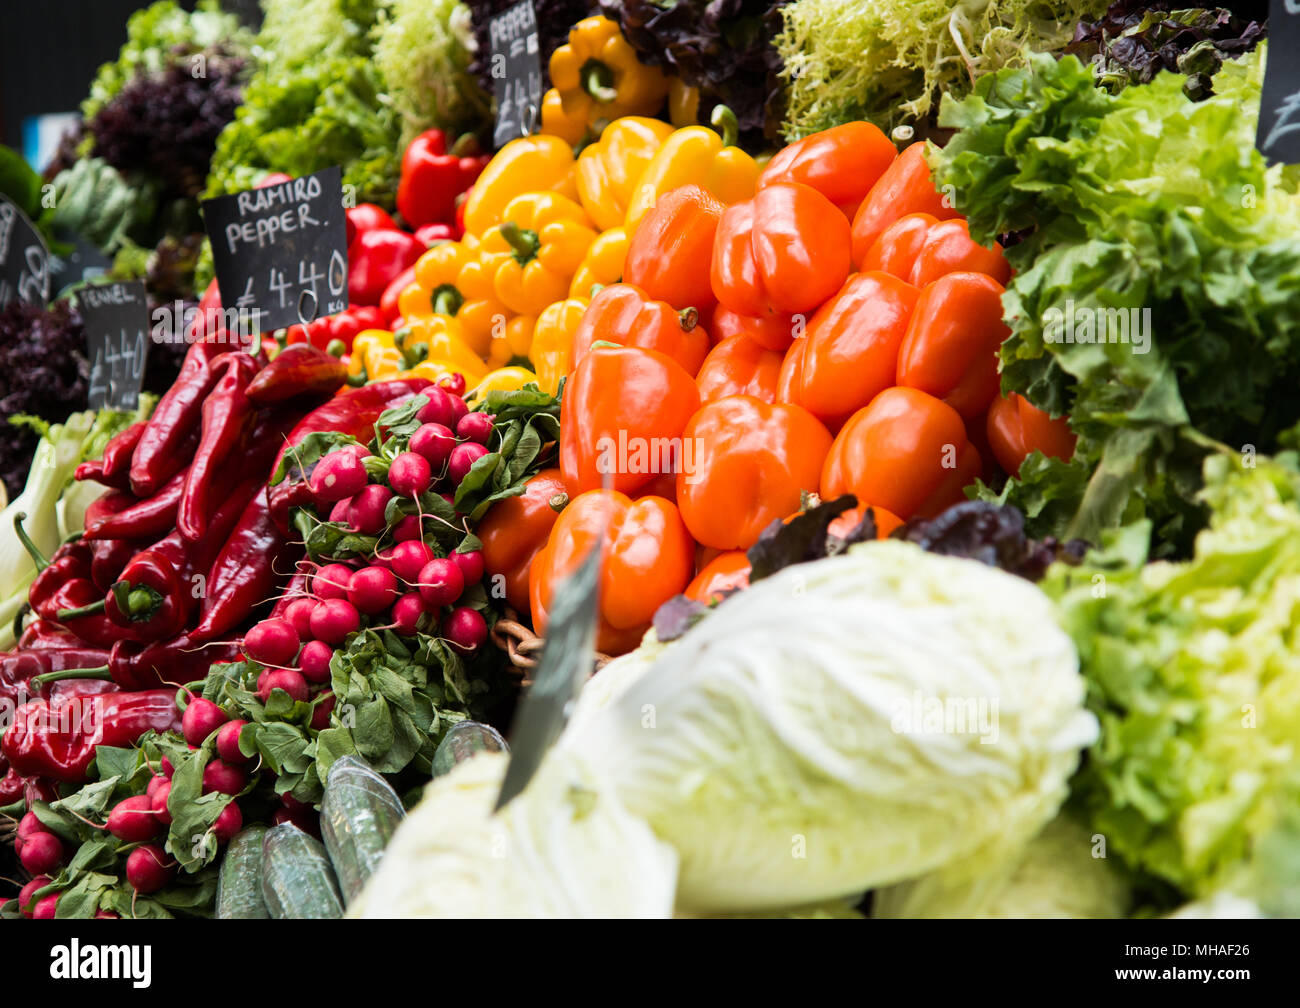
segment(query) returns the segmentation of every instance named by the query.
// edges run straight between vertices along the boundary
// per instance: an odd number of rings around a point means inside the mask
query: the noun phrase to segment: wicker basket
[[[532,684],[532,674],[540,659],[544,639],[533,632],[527,625],[520,621],[518,614],[507,606],[503,617],[498,619],[491,632],[491,638],[494,644],[507,655],[512,672],[519,677],[521,687],[526,688]],[[598,671],[611,660],[610,656],[597,653],[593,671]]]

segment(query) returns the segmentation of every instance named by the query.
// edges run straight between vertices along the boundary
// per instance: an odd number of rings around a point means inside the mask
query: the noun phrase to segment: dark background
[[[30,115],[77,111],[100,64],[114,60],[126,37],[126,21],[133,11],[148,6],[151,0],[4,0],[3,39],[0,43],[0,134],[5,145],[22,150],[22,121]],[[249,24],[260,15],[256,0],[225,0],[224,8],[240,13]],[[179,0],[182,7],[192,10],[196,0]]]

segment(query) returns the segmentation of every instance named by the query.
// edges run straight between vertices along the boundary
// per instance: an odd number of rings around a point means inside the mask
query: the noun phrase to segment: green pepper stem
[[[13,635],[15,639],[21,638],[23,631],[23,623],[26,616],[31,610],[30,602],[23,602],[19,608],[15,616],[13,626]]]
[[[697,326],[699,318],[699,311],[694,307],[689,307],[678,312],[679,323],[684,332],[691,332]]]
[[[346,345],[342,339],[334,338],[329,341],[326,348],[326,352],[332,356],[340,359],[347,351]]]
[[[57,612],[57,618],[61,623],[74,619],[103,612],[105,605],[105,600],[101,599],[85,606],[68,609],[62,609]]]
[[[555,512],[560,512],[567,506],[570,501],[569,495],[562,491],[551,497],[548,501],[548,506]]]
[[[32,558],[39,572],[49,566],[49,561],[34,543],[24,528],[22,523],[27,519],[28,515],[24,512],[19,512],[14,515],[13,521],[16,534],[24,548]]]
[[[624,345],[610,340],[595,340],[590,345],[589,349],[592,350],[610,348],[623,348]]]
[[[514,221],[507,221],[500,226],[500,233],[514,251],[514,256],[521,265],[525,265],[533,260],[537,256],[541,243],[538,234],[534,231],[520,228]]]
[[[464,304],[464,297],[454,285],[444,284],[433,290],[431,303],[434,313],[454,317]]]
[[[31,682],[38,687],[54,682],[66,680],[110,680],[109,665],[105,665],[92,668],[72,669],[46,673],[32,677]]]
[[[734,112],[728,106],[720,104],[713,108],[710,121],[712,126],[720,133],[724,147],[736,147],[739,137],[739,127],[738,120]]]
[[[149,618],[159,605],[160,597],[156,591],[146,587],[133,587],[129,582],[120,581],[113,584],[110,590],[119,612],[131,620],[136,621]]]
[[[619,95],[614,85],[614,75],[610,68],[601,61],[593,59],[585,63],[580,72],[581,83],[583,90],[599,103],[606,104],[612,103]]]
[[[483,153],[482,147],[476,134],[472,132],[461,133],[447,153],[455,157],[464,158],[477,156]]]

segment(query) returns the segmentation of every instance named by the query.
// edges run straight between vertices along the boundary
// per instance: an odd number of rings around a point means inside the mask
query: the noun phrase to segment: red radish
[[[36,892],[50,884],[51,880],[49,876],[39,875],[24,885],[20,891],[18,899],[20,911],[24,917],[29,918],[33,917],[33,911],[28,909],[28,905],[32,902]]]
[[[155,792],[151,800],[151,807],[158,822],[165,826],[170,826],[172,819],[168,807],[171,785],[169,780]]]
[[[46,831],[45,827],[34,812],[29,811],[23,815],[19,822],[16,832],[16,840],[20,841],[33,834]]]
[[[370,566],[354,573],[348,593],[348,600],[360,612],[367,615],[373,615],[388,609],[399,595],[397,580],[392,571],[387,568],[379,566]]]
[[[222,760],[218,759],[208,763],[204,769],[202,780],[204,793],[219,792],[224,794],[235,795],[242,791],[247,783],[247,775],[245,771]]]
[[[317,603],[314,599],[303,597],[294,600],[286,605],[282,617],[292,625],[300,640],[305,641],[310,639],[310,616]]]
[[[470,585],[478,582],[483,578],[485,570],[484,560],[481,551],[475,550],[464,552],[454,552],[449,556],[459,566],[466,585]]]
[[[379,535],[387,526],[385,515],[386,508],[393,495],[389,489],[379,484],[372,484],[365,487],[350,500],[347,516],[347,520],[352,528],[365,535]]]
[[[463,396],[466,389],[466,380],[464,375],[458,372],[454,372],[439,379],[438,386],[451,394],[454,399]]]
[[[345,498],[334,503],[328,516],[328,521],[334,523],[341,523],[352,529],[350,518],[350,510],[353,498]]]
[[[427,491],[433,478],[429,461],[422,456],[411,451],[398,453],[389,467],[388,480],[395,493],[402,496],[414,498]]]
[[[52,874],[62,865],[64,857],[62,842],[51,832],[37,832],[28,835],[25,839],[23,848],[20,855],[20,860],[25,870],[34,875]]]
[[[336,563],[323,566],[315,574],[311,583],[312,589],[320,600],[342,599],[346,597],[353,573],[351,568],[343,564]]]
[[[60,895],[59,893],[52,893],[42,898],[36,903],[32,917],[35,919],[55,919],[57,910],[57,905]]]
[[[209,735],[229,720],[229,716],[214,702],[197,696],[189,701],[182,718],[182,733],[187,742],[194,746],[202,745]]]
[[[427,605],[434,610],[454,603],[460,596],[464,589],[464,579],[459,566],[451,558],[436,558],[423,567],[419,576],[418,591]]]
[[[237,765],[245,763],[251,758],[244,755],[239,747],[239,742],[242,731],[249,722],[240,719],[228,722],[219,730],[216,741],[216,748],[220,758],[228,764]]]
[[[456,436],[486,446],[492,433],[495,416],[481,412],[469,412],[459,420],[456,429]]]
[[[305,701],[308,697],[308,689],[305,679],[298,671],[287,669],[268,669],[259,676],[257,694],[263,703],[267,703],[274,689],[284,690],[294,701]]]
[[[101,909],[94,914],[94,919],[120,919],[120,915],[112,911]]]
[[[409,443],[409,450],[420,455],[427,460],[434,472],[441,471],[456,444],[456,437],[450,429],[441,423],[427,423],[416,430],[411,436]]]
[[[315,730],[323,730],[329,726],[331,714],[335,706],[336,700],[333,691],[325,691],[320,696],[313,712],[310,727]]]
[[[126,880],[137,893],[148,894],[158,891],[170,882],[175,872],[175,865],[160,845],[154,844],[147,844],[133,850],[127,857],[126,866]]]
[[[161,760],[160,767],[162,775],[169,780],[173,777],[174,769],[168,758],[164,756]]]
[[[392,533],[395,542],[399,543],[422,538],[421,516],[415,515],[404,516],[393,528]]]
[[[242,814],[236,801],[231,801],[217,817],[212,826],[213,832],[218,843],[223,845],[229,842],[242,827]]]
[[[425,614],[426,610],[424,602],[419,591],[406,593],[394,603],[392,610],[392,618],[396,632],[405,636],[413,635],[418,631],[420,618]]]
[[[475,442],[463,442],[454,448],[448,461],[448,476],[455,485],[459,485],[477,460],[488,454],[487,448]]]
[[[168,779],[161,775],[156,775],[151,778],[146,791],[146,796],[151,799],[159,788],[168,784]],[[218,748],[220,748],[220,733],[218,739]]]
[[[420,572],[429,561],[436,558],[432,548],[420,540],[411,540],[397,544],[391,552],[390,565],[396,575],[408,583],[418,582]]]
[[[284,666],[290,665],[296,657],[301,644],[298,633],[290,621],[278,617],[264,620],[252,627],[244,636],[244,649],[247,655],[254,660],[265,665]]]
[[[151,839],[159,833],[162,825],[153,809],[153,796],[144,795],[128,797],[117,804],[110,813],[107,822],[107,828],[112,835],[126,842],[137,842]],[[170,783],[164,782],[170,792]]]
[[[286,792],[280,796],[282,806],[292,814],[305,816],[310,815],[314,812],[313,806],[298,800],[291,794]]]
[[[307,833],[319,838],[321,834],[318,814],[309,807],[305,807],[301,812],[287,808],[277,809],[271,816],[271,825],[279,825],[287,822],[292,824]]]
[[[483,616],[475,610],[467,607],[456,607],[445,619],[442,629],[442,635],[455,647],[463,651],[474,651],[483,644],[487,636],[487,627]]]
[[[314,497],[321,503],[331,503],[351,497],[370,482],[361,457],[355,450],[331,452],[320,459],[310,477],[309,488]]]
[[[329,682],[331,678],[330,662],[335,651],[323,641],[315,640],[305,645],[300,656],[300,671],[308,683],[319,684]]]
[[[425,390],[422,394],[428,397],[429,401],[416,415],[421,424],[439,424],[449,428],[454,421],[454,412],[451,403],[453,397],[446,390],[435,386]]]
[[[332,599],[319,605],[313,613],[311,620],[311,628],[315,639],[335,646],[343,644],[348,636],[360,629],[360,617],[356,608],[344,599]]]
[[[450,400],[452,417],[452,422],[447,424],[448,427],[454,430],[458,427],[460,421],[468,412],[468,407],[460,393],[452,396]]]

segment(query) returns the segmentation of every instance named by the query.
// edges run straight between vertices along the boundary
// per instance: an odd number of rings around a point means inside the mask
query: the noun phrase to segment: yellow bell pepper
[[[690,126],[677,130],[665,141],[646,168],[632,197],[625,222],[628,234],[634,236],[637,227],[662,195],[684,185],[693,183],[701,186],[727,206],[754,196],[760,170],[754,159],[735,145],[739,133],[735,114],[724,106],[716,106],[711,120],[721,133],[703,126]]]
[[[588,125],[581,116],[566,113],[558,90],[552,87],[544,95],[541,108],[541,133],[556,136],[575,147],[584,141],[589,135]]]
[[[538,317],[534,331],[530,358],[534,365],[540,388],[552,395],[558,394],[560,381],[572,371],[573,338],[589,303],[586,297],[572,297],[548,306]]]
[[[358,363],[357,374],[363,368],[368,380],[372,381],[395,377],[404,369],[403,353],[396,346],[394,334],[390,331],[378,329],[369,329],[361,332],[353,339],[352,360]]]
[[[602,133],[600,139],[584,148],[575,165],[576,183],[581,203],[595,225],[602,230],[622,225],[635,187],[654,155],[674,130],[670,125],[659,120],[636,116],[627,116],[614,121]]]
[[[461,327],[457,320],[443,315],[432,315],[427,317],[408,319],[399,353],[407,359],[422,355],[425,362],[443,363],[465,375],[467,383],[477,382],[488,370],[482,359],[465,341]],[[412,370],[420,362],[416,361],[411,364]]]
[[[591,298],[594,285],[607,286],[621,281],[630,240],[626,228],[614,227],[601,233],[595,240],[575,273],[569,289],[569,297]]]
[[[536,316],[530,315],[518,315],[505,322],[504,326],[498,326],[492,339],[487,359],[488,366],[492,368],[501,368],[507,365],[513,360],[529,357],[531,349]]]
[[[415,266],[415,281],[404,289],[399,298],[398,311],[404,319],[425,318],[438,314],[454,317],[460,325],[463,338],[481,358],[488,354],[494,321],[499,315],[503,320],[512,314],[496,297],[492,289],[493,273],[482,263],[478,240],[468,239],[461,242],[442,242],[432,247],[420,257]]]
[[[464,377],[467,386],[481,379],[481,375],[485,373],[485,369],[480,366],[478,370],[471,369],[467,370],[464,366],[442,359],[424,361],[405,371],[404,376],[425,378],[435,383],[439,382],[442,378],[457,374]]]
[[[597,236],[581,206],[565,196],[552,192],[531,192],[515,198],[505,207],[502,223],[483,234],[480,259],[493,274],[493,290],[498,300],[515,313],[535,316],[548,305],[565,297],[574,274]]]
[[[537,376],[527,368],[516,366],[508,366],[491,371],[464,396],[468,400],[481,398],[491,391],[516,391],[528,384],[538,382]]]
[[[668,94],[668,116],[670,122],[676,129],[698,124],[700,95],[698,87],[687,86],[681,77],[671,77]]]
[[[518,195],[535,190],[552,190],[573,199],[577,198],[573,175],[574,156],[571,144],[555,135],[539,134],[510,141],[492,159],[470,189],[464,208],[465,232],[474,236],[480,236],[503,219],[502,214],[507,204]]]
[[[600,125],[628,115],[649,116],[657,113],[668,91],[669,79],[660,69],[640,63],[633,48],[623,36],[616,21],[600,16],[593,16],[578,22],[570,31],[567,43],[557,48],[550,57],[549,72],[566,114],[599,129]]]

